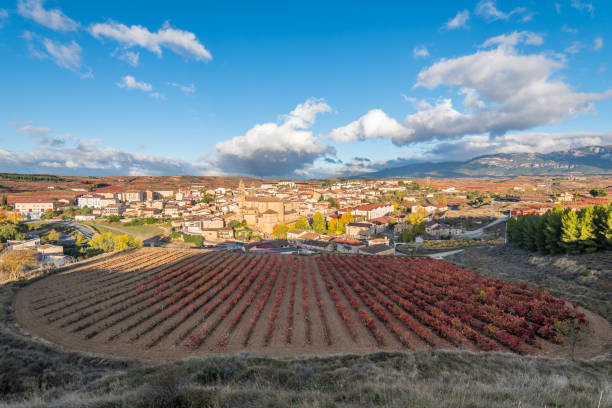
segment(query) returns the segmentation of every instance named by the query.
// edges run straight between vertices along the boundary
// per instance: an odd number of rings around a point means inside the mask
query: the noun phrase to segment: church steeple
[[[241,208],[244,206],[246,193],[245,192],[245,188],[242,178],[239,183],[238,189],[239,201],[239,207]]]

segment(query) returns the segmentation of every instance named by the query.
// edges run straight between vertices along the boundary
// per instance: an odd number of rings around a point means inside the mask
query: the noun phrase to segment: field
[[[497,279],[481,277],[447,262],[423,258],[346,256],[325,255],[309,257],[268,254],[227,253],[144,248],[119,255],[42,279],[23,288],[16,296],[14,305],[17,321],[27,331],[71,349],[130,357],[173,358],[214,353],[225,354],[246,350],[256,355],[288,356],[435,349],[497,350],[528,354],[559,354],[563,352],[551,328],[552,322],[576,315],[589,321],[599,318],[553,297],[545,291],[522,284],[516,286]],[[590,349],[594,356],[602,350]]]

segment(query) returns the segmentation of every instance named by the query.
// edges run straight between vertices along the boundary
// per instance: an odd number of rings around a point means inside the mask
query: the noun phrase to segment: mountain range
[[[422,162],[396,167],[388,168],[372,173],[362,174],[361,176],[376,178],[397,177],[468,177],[491,176],[508,176],[567,175],[568,173],[580,175],[612,175],[612,145],[606,146],[593,146],[574,148],[546,153],[501,153],[479,156],[463,162],[458,161],[433,163],[429,162]]]

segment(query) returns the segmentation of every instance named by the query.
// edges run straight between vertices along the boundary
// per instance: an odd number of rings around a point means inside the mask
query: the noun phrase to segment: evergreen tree
[[[568,254],[579,254],[581,249],[580,236],[581,235],[580,228],[580,220],[577,212],[567,209],[561,219],[561,245]]]
[[[534,216],[534,224],[535,230],[534,234],[535,248],[539,253],[546,253],[547,251],[546,247],[545,227],[548,217],[547,213],[542,216]]]
[[[558,205],[553,209],[547,212],[547,218],[544,226],[545,246],[548,252],[553,255],[561,253],[564,249],[560,246],[561,238],[561,234],[563,210],[562,206]]]
[[[580,245],[581,252],[585,252],[589,253],[593,252],[597,250],[597,246],[595,230],[594,219],[594,207],[587,207],[582,209],[579,213],[579,231],[580,233],[579,237]]]
[[[612,249],[612,202],[608,206],[596,206],[594,212],[595,238],[598,249],[604,250],[608,250]]]

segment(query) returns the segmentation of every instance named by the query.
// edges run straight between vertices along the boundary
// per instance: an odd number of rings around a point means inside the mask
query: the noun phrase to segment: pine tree
[[[545,246],[548,252],[553,255],[561,253],[563,249],[560,244],[561,240],[562,219],[563,213],[563,208],[558,204],[554,209],[547,212],[547,218],[544,226]]]
[[[593,252],[597,250],[597,246],[595,230],[594,219],[594,207],[587,207],[582,209],[579,213],[579,231],[580,233],[579,237],[580,245],[581,252],[585,252],[589,253]]]
[[[612,249],[612,202],[607,206],[596,206],[594,210],[594,214],[595,238],[598,249],[603,250],[608,250]]]
[[[581,246],[580,239],[580,220],[578,214],[572,210],[566,210],[561,219],[562,226],[561,229],[561,245],[568,254],[576,254],[580,253]]]
[[[544,230],[548,217],[547,213],[542,216],[535,217],[534,228],[535,226],[535,231],[534,238],[536,250],[541,253],[547,253],[546,244],[546,239]]]

